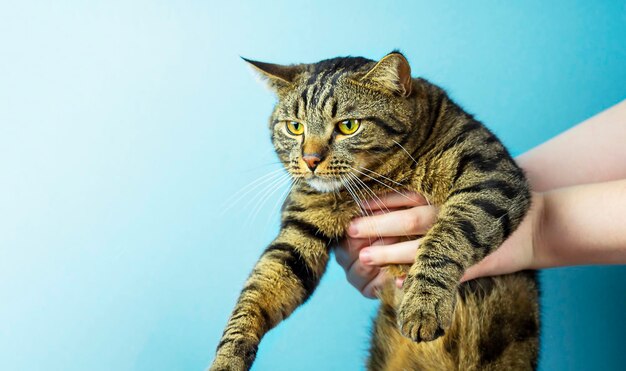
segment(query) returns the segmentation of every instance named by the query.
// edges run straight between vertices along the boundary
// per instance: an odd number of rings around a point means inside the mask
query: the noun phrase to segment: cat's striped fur
[[[342,238],[351,219],[362,214],[355,198],[363,200],[394,190],[417,191],[440,208],[437,221],[423,239],[413,265],[409,267],[402,291],[389,286],[383,293],[380,313],[374,325],[369,370],[408,370],[533,369],[537,361],[539,318],[536,279],[528,272],[478,280],[458,285],[464,270],[495,250],[518,226],[530,205],[530,194],[524,175],[495,136],[452,101],[444,91],[425,80],[411,78],[409,65],[403,55],[394,51],[378,62],[356,57],[336,58],[313,64],[285,66],[249,61],[267,80],[279,98],[270,120],[273,142],[279,157],[296,182],[283,207],[281,228],[277,238],[266,248],[246,283],[217,348],[217,354],[211,370],[246,370],[252,365],[262,336],[311,296],[326,268],[332,246]],[[359,119],[362,125],[355,134],[347,136],[337,132],[336,123],[348,119]],[[307,130],[300,136],[290,134],[284,126],[289,121],[301,122]],[[301,158],[312,153],[321,160],[313,173]]]

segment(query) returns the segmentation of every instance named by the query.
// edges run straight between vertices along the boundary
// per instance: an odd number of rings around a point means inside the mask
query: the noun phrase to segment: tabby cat
[[[277,237],[264,251],[245,284],[219,344],[211,370],[246,370],[252,366],[261,337],[311,296],[326,268],[332,246],[343,237],[351,218],[363,215],[358,201],[394,190],[419,192],[440,209],[437,221],[423,238],[414,263],[407,270],[402,290],[390,285],[381,292],[381,307],[374,324],[368,370],[462,370],[483,369],[516,370],[535,369],[537,360],[539,323],[537,283],[533,271],[458,283],[464,271],[493,251],[517,228],[530,205],[530,192],[523,173],[493,134],[451,100],[443,90],[421,78],[412,78],[408,62],[400,52],[392,52],[377,62],[359,57],[340,57],[311,64],[279,65],[247,60],[267,81],[279,98],[268,124],[278,156],[295,181],[282,209],[281,228]]]

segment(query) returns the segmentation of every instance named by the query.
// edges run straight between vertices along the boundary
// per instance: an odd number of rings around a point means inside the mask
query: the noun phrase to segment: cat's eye
[[[350,135],[355,133],[358,129],[360,125],[360,120],[356,119],[348,119],[350,120],[345,120],[338,123],[337,126],[338,131],[342,134],[346,135]]]
[[[294,121],[288,121],[286,124],[287,129],[291,134],[296,135],[302,135],[304,132],[304,125],[298,122]]]

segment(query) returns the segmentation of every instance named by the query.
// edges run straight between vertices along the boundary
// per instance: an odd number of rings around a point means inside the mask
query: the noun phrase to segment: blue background
[[[416,74],[446,87],[453,97],[497,133],[517,155],[626,97],[626,3],[622,1],[591,1],[457,2],[277,1],[261,3],[178,1],[14,1],[0,2],[0,370],[203,370],[210,362],[223,327],[244,280],[264,247],[277,232],[276,203],[284,186],[271,196],[254,218],[251,214],[264,195],[257,188],[224,213],[230,197],[259,176],[277,168],[265,124],[275,98],[254,77],[238,56],[283,63],[310,61],[347,54],[379,58],[396,47],[405,52]],[[626,266],[554,269],[543,273],[543,342],[541,364],[543,370],[618,369],[626,364]],[[361,297],[345,280],[334,260],[313,299],[263,339],[255,370],[360,370],[367,353],[369,322],[377,304]]]

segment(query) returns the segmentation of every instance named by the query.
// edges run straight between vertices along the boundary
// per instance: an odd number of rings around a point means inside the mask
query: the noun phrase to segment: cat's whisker
[[[368,209],[364,207],[367,197],[363,193],[355,182],[348,176],[347,181],[355,191],[355,196],[359,199],[359,203],[361,206],[362,212],[364,212],[366,217],[374,216],[374,212],[370,210],[368,214]],[[368,218],[368,222],[378,236],[378,238],[383,239],[379,232],[379,230],[375,222]],[[372,244],[371,238],[368,237],[370,245]],[[347,174],[350,175],[350,173]]]
[[[255,225],[255,221],[259,214],[266,204],[276,192],[281,190],[288,184],[288,180],[283,179],[283,180],[267,191],[263,196],[256,204],[255,208],[249,215],[246,225],[249,226]]]
[[[284,169],[276,169],[270,172],[251,181],[236,192],[227,198],[223,203],[228,203],[240,197],[242,192],[244,193],[256,188],[262,184],[266,182],[283,174]]]
[[[372,190],[355,175],[351,173],[348,173],[349,176],[353,178],[354,185],[358,187],[359,182],[362,186],[360,188],[364,189],[366,194],[368,193],[374,196],[375,198],[366,197],[364,195],[364,198],[372,199],[380,208],[380,205],[382,205],[385,209],[386,207],[378,197]],[[375,231],[378,236],[378,238],[382,240],[382,237],[379,231],[379,229],[375,221],[372,221],[373,225]],[[376,201],[375,197],[382,203],[380,204]],[[371,211],[371,216],[375,215],[373,211],[369,210]],[[386,212],[389,212],[388,208]]]
[[[360,207],[362,216],[363,216],[364,212],[365,211],[363,207],[348,181],[347,177],[340,175],[340,180],[346,190],[351,197],[358,206]],[[371,241],[372,240],[368,238],[371,246]]]
[[[374,171],[370,169],[360,166],[358,166],[362,169],[370,172],[388,181],[401,187],[406,187],[406,185],[398,182]]]
[[[282,169],[277,169],[254,180],[247,184],[234,194],[228,197],[223,203],[222,211],[220,212],[220,216],[223,216],[247,195],[251,192],[258,188],[262,185],[272,181],[284,175],[284,168],[280,168]]]
[[[291,184],[280,196],[275,203],[272,209],[270,216],[274,216],[277,212],[281,204],[283,204],[291,190],[298,185],[302,178],[297,178],[291,182]],[[268,220],[266,224],[266,230],[269,226],[269,222],[272,218],[268,218]]]
[[[361,210],[362,212],[362,206],[358,201],[347,182],[345,178],[341,175],[340,176],[340,180],[346,190],[353,200],[359,207]]]
[[[374,174],[379,176],[386,180],[398,185],[402,187],[406,187],[406,185],[405,185],[400,182],[395,181],[389,178],[370,169],[360,166],[360,168],[368,171],[374,173]],[[431,205],[431,204],[428,198],[424,195],[422,195],[429,206]]]
[[[353,174],[352,175],[353,177],[362,184],[365,188],[369,190],[371,194],[373,194],[376,199],[378,199],[378,201],[374,200],[374,201],[380,208],[381,203],[387,213],[391,212],[390,211],[379,197],[373,192],[369,186],[360,179]],[[404,235],[407,239],[411,239],[414,237],[410,237],[405,231]]]
[[[415,158],[411,155],[411,153],[406,150],[404,146],[403,146],[399,143],[397,141],[393,140],[393,142],[401,148],[410,158],[417,166],[418,164],[418,163]]]
[[[283,162],[279,161],[273,161],[271,162],[263,163],[259,165],[256,165],[250,168],[239,170],[243,173],[249,173],[253,171],[255,171],[259,169],[264,168],[275,165],[281,165],[281,169],[285,168]]]
[[[365,190],[371,195],[374,197],[372,198],[371,198],[382,211],[383,208],[386,212],[390,212],[390,211],[376,193],[364,182],[355,175],[351,173],[349,174],[353,177],[356,182],[360,183]]]
[[[247,225],[252,223],[263,206],[268,199],[272,195],[290,180],[290,174],[285,174],[284,176],[274,181],[269,185],[265,188],[262,196],[256,199],[256,203],[254,207],[249,215]]]
[[[400,195],[406,198],[407,200],[414,201],[414,200],[409,197],[404,193],[400,191],[371,176],[357,169],[350,166],[350,170],[351,169],[373,180],[386,187]]]

